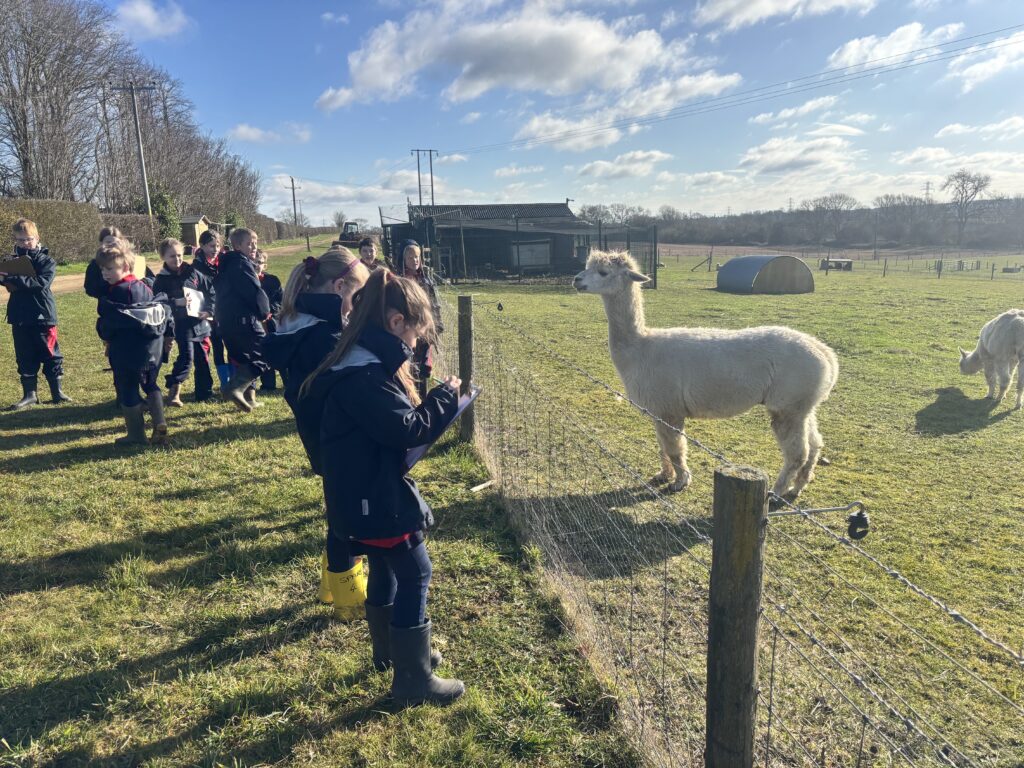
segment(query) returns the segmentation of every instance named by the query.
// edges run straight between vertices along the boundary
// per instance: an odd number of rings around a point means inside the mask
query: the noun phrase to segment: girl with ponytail
[[[459,378],[451,376],[421,399],[409,370],[412,349],[419,339],[432,340],[435,331],[430,299],[416,283],[378,268],[354,297],[354,310],[334,349],[300,388],[300,400],[318,404],[319,447],[315,462],[321,467],[330,533],[346,540],[353,551],[368,555],[370,569],[365,608],[376,669],[394,668],[392,695],[399,704],[452,702],[464,692],[462,681],[437,678],[432,670],[441,657],[431,650],[431,623],[426,617],[426,598],[432,570],[424,542],[424,532],[433,522],[432,513],[404,465],[408,449],[435,441],[452,421],[457,410]]]
[[[276,330],[264,339],[263,355],[272,368],[283,371],[285,383],[284,395],[295,416],[299,434],[314,471],[321,475],[320,468],[314,457],[319,445],[320,412],[313,401],[298,399],[298,388],[331,352],[352,308],[352,296],[365,282],[370,273],[357,257],[345,248],[337,247],[317,257],[308,257],[293,269],[286,283]],[[353,557],[345,540],[332,534],[328,526],[326,548],[321,560],[321,577],[319,595],[321,602],[334,604],[334,616],[340,620],[354,620],[362,617],[366,590],[366,578],[362,562]]]

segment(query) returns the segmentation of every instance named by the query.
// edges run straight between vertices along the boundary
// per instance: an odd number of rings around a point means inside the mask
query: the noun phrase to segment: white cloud
[[[1024,31],[993,41],[991,50],[975,46],[949,62],[947,70],[948,77],[960,80],[962,93],[969,92],[979,85],[998,75],[1020,69],[1024,64]]]
[[[949,149],[938,147],[919,147],[907,152],[898,152],[893,154],[893,161],[900,165],[918,165],[939,166],[951,164],[955,156]]]
[[[862,129],[847,125],[832,123],[816,123],[817,127],[811,130],[805,131],[806,135],[813,136],[860,136],[865,134]]]
[[[685,18],[683,14],[675,12],[675,10],[669,9],[662,17],[660,24],[660,29],[663,31],[670,29],[684,22]]]
[[[885,60],[878,63],[886,65],[899,63],[928,55],[928,51],[922,51],[918,49],[939,45],[957,37],[964,30],[964,25],[959,23],[943,25],[927,33],[921,23],[914,22],[898,28],[884,38],[873,35],[851,40],[836,49],[828,58],[828,67],[833,68],[859,67],[880,59]]]
[[[761,113],[749,119],[749,122],[762,125],[785,121],[821,110],[828,109],[837,103],[838,97],[830,95],[814,98],[797,107],[787,108],[775,113],[769,112]]]
[[[656,164],[672,158],[670,154],[657,150],[638,150],[619,155],[612,161],[598,160],[587,163],[579,171],[579,176],[592,176],[598,178],[611,178],[642,177],[650,175],[653,171]]]
[[[477,122],[481,117],[483,113],[477,112],[469,112],[462,117],[459,121],[462,124],[471,124]]]
[[[356,94],[352,89],[346,88],[328,88],[320,95],[315,103],[316,108],[330,112],[352,103],[356,100]]]
[[[115,10],[116,26],[129,37],[136,41],[170,38],[180,34],[189,26],[191,20],[176,2],[170,0],[161,7],[153,0],[127,0],[118,5]]]
[[[348,24],[350,20],[348,14],[336,14],[332,12],[325,12],[321,14],[321,20],[326,23],[344,24]]]
[[[461,163],[468,161],[468,156],[456,153],[441,155],[436,158],[435,165],[441,165]]]
[[[818,173],[836,172],[849,167],[854,154],[849,141],[842,137],[818,137],[806,140],[791,136],[773,138],[758,146],[748,149],[741,158],[739,166],[757,174],[787,173],[812,170]]]
[[[633,122],[622,128],[617,124],[627,118],[641,119],[645,116],[673,109],[689,100],[703,96],[714,96],[739,84],[742,78],[736,74],[721,75],[711,70],[698,74],[660,79],[641,90],[628,91],[610,106],[600,107],[590,114],[581,118],[564,117],[549,111],[532,117],[516,134],[517,140],[561,136],[552,142],[556,148],[574,151],[582,151],[610,146],[622,139],[624,130],[631,135],[637,133],[646,126]]]
[[[869,113],[855,113],[846,115],[841,118],[841,122],[848,124],[864,125],[877,119],[877,116]]]
[[[494,176],[500,178],[517,176],[527,174],[539,173],[544,171],[544,166],[539,165],[529,166],[518,166],[514,164],[499,168],[494,171]]]
[[[1024,117],[1015,115],[998,122],[982,125],[973,126],[960,123],[949,124],[941,129],[935,134],[935,138],[942,138],[948,136],[971,134],[976,134],[985,139],[993,139],[1001,141],[1011,140],[1024,135]]]
[[[686,184],[694,187],[723,186],[727,186],[736,184],[740,180],[733,174],[717,171],[712,171],[710,172],[702,172],[682,175],[681,177]]]
[[[289,122],[284,124],[284,132],[264,129],[244,123],[240,123],[229,130],[227,135],[229,139],[244,142],[263,144],[279,143],[289,141],[296,143],[308,143],[312,137],[312,132],[308,125]]]
[[[876,0],[703,0],[697,4],[694,16],[697,24],[723,24],[726,28],[733,30],[777,16],[782,16],[792,19],[808,16],[821,15],[835,11],[855,11],[863,15],[875,6]]]

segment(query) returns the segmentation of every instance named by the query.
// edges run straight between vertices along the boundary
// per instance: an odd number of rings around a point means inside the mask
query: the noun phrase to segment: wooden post
[[[767,520],[768,477],[763,471],[748,467],[730,466],[717,469],[714,476],[714,516],[709,608],[705,767],[710,768],[752,768],[758,682],[758,641],[763,575],[763,559]]]
[[[473,374],[473,300],[471,295],[459,295],[458,300],[458,341],[459,377],[462,381],[460,393],[465,395],[469,392]],[[471,442],[474,436],[475,426],[475,418],[473,405],[465,410],[460,418],[460,438],[466,442]]]
[[[308,232],[306,232],[305,235],[306,244],[307,252],[311,252],[310,240]]]
[[[941,279],[941,276],[943,268],[943,260],[936,260],[937,279]]]
[[[994,280],[995,273],[996,267],[995,263],[993,262],[991,270],[991,280],[995,281]]]
[[[883,278],[886,277],[887,273],[887,263],[888,259],[886,258],[883,263]]]

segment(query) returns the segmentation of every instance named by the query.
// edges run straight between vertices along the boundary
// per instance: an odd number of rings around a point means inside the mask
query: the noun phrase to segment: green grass
[[[93,332],[95,304],[82,294],[58,296],[67,390],[75,403],[0,414],[0,668],[0,766],[79,765],[566,766],[638,766],[639,760],[620,734],[615,706],[587,665],[540,573],[516,541],[495,491],[471,492],[487,475],[467,447],[447,439],[415,472],[439,521],[428,545],[436,568],[429,607],[445,662],[441,671],[466,680],[468,695],[451,707],[398,710],[386,699],[390,676],[372,672],[365,623],[336,624],[315,598],[323,530],[320,484],[310,474],[286,404],[274,395],[255,414],[243,415],[217,402],[169,410],[170,448],[118,450],[111,443],[122,430],[100,344]],[[17,400],[13,355],[3,356],[0,403]],[[283,277],[304,253],[271,256],[270,270]]]
[[[1019,495],[1023,412],[1012,411],[1013,395],[997,406],[983,400],[985,380],[959,374],[957,344],[971,349],[984,322],[1022,301],[1017,284],[950,275],[942,277],[857,271],[816,276],[817,291],[805,296],[739,296],[716,292],[713,273],[689,271],[696,258],[666,265],[656,291],[644,291],[649,325],[738,327],[782,323],[813,334],[831,345],[840,358],[840,382],[818,416],[831,466],[821,468],[801,503],[826,507],[857,499],[867,502],[874,526],[864,548],[1019,652],[1024,651],[1024,506]],[[701,731],[701,701],[686,689],[686,671],[703,683],[699,640],[683,618],[705,623],[707,576],[688,556],[710,559],[708,548],[687,534],[686,519],[703,526],[710,514],[713,459],[691,445],[692,487],[671,499],[676,513],[651,500],[629,472],[599,454],[587,441],[595,437],[646,478],[660,469],[650,420],[513,333],[498,318],[547,344],[606,382],[621,387],[607,352],[607,323],[599,298],[575,295],[568,286],[519,286],[509,283],[458,287],[477,294],[477,366],[491,400],[480,411],[494,457],[508,474],[508,498],[539,547],[553,579],[572,591],[569,600],[581,609],[580,633],[601,644],[606,673],[615,677],[679,734]],[[768,614],[900,744],[906,729],[865,696],[833,662],[837,658],[905,712],[935,725],[980,765],[1024,765],[1024,732],[1021,714],[999,696],[1024,706],[1024,672],[1010,660],[874,567],[799,520],[773,522],[768,538],[766,594],[824,642],[816,647],[770,605]],[[783,641],[776,684],[776,758],[801,762],[798,746],[780,732],[780,719],[815,756],[837,765],[855,764],[861,725],[859,716]],[[781,461],[762,408],[731,420],[691,422],[686,431],[740,463],[764,467],[773,478]],[[659,681],[642,680],[641,665],[617,652],[632,643],[660,668],[663,631],[671,634],[667,677],[681,688],[669,706],[658,704]],[[865,742],[883,760],[895,760],[883,737],[869,729]],[[761,686],[767,692],[771,632],[764,630]],[[936,757],[910,738],[915,759],[929,765]],[[661,611],[664,585],[672,592],[668,620]],[[841,516],[823,518],[836,532],[846,532]],[[960,664],[993,687],[995,695],[956,665]],[[503,397],[504,417],[493,401]],[[599,538],[613,523],[617,531]]]

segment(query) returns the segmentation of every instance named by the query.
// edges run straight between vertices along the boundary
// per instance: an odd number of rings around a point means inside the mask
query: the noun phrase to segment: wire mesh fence
[[[524,540],[539,552],[546,576],[557,590],[577,640],[617,699],[620,718],[654,766],[689,766],[703,764],[711,518],[710,477],[726,456],[690,435],[695,482],[686,493],[668,494],[645,473],[658,458],[650,424],[625,396],[547,343],[523,330],[495,303],[475,305],[474,381],[485,389],[476,406],[476,443]],[[767,535],[761,621],[756,763],[767,766],[858,766],[879,765],[1024,766],[1024,655],[872,555],[870,541],[850,541],[843,526],[795,508],[797,515],[772,518]],[[439,375],[459,371],[455,338],[442,345],[434,362]],[[441,295],[446,329],[457,329],[453,294]]]

